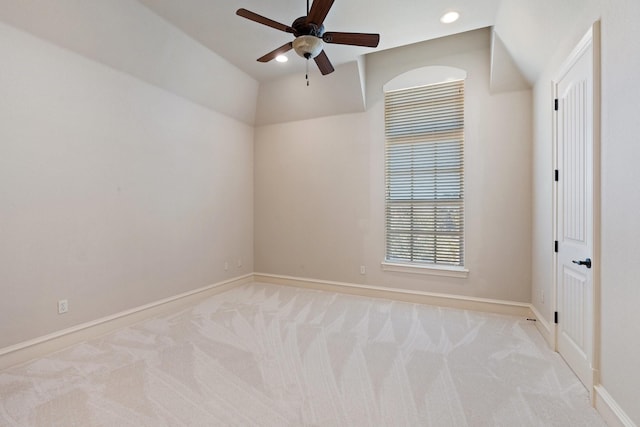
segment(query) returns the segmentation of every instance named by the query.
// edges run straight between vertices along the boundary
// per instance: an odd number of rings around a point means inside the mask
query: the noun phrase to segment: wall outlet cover
[[[68,312],[68,300],[64,299],[58,301],[58,314],[63,314]]]

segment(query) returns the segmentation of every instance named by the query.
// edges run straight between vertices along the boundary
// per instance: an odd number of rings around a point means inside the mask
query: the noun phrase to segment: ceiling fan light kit
[[[322,40],[315,36],[309,35],[303,35],[296,38],[293,42],[293,48],[296,53],[300,56],[307,59],[312,59],[317,57],[323,49],[323,44]]]
[[[258,62],[268,62],[292,49],[300,56],[308,60],[313,59],[323,75],[331,73],[334,69],[324,50],[324,43],[371,47],[377,47],[379,42],[380,34],[335,32],[325,32],[323,22],[335,0],[315,0],[312,5],[308,11],[307,15],[296,19],[291,26],[283,24],[242,8],[237,10],[236,14],[250,20],[294,35],[295,39],[259,58]]]

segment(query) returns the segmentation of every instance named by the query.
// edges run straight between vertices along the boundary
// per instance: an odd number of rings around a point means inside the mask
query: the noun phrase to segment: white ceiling
[[[273,0],[268,2],[261,0],[138,0],[170,23],[218,54],[260,82],[272,80],[293,73],[304,72],[305,60],[296,56],[293,51],[288,52],[289,62],[283,64],[272,61],[266,64],[257,62],[257,58],[292,40],[293,36],[237,16],[234,12],[239,8],[244,8],[279,22],[289,25],[298,17],[305,15],[306,0]],[[327,31],[380,33],[381,37],[380,45],[375,50],[383,50],[480,28],[494,25],[501,0],[336,0],[324,23]],[[335,67],[355,60],[361,55],[375,51],[369,48],[334,45],[325,46],[325,51]],[[460,11],[461,17],[456,23],[447,25],[441,23],[439,17],[448,10]]]

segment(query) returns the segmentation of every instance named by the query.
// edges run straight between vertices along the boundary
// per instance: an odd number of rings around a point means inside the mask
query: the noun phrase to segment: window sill
[[[462,278],[468,278],[469,270],[463,267],[422,265],[398,263],[393,263],[384,261],[381,263],[383,271],[417,274]]]

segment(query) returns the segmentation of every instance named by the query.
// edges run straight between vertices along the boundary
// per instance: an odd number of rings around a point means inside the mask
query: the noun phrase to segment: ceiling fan
[[[292,49],[300,56],[309,60],[313,58],[323,76],[332,72],[334,68],[323,49],[323,43],[371,47],[377,47],[379,42],[380,34],[337,32],[325,32],[323,22],[335,0],[314,0],[309,10],[309,0],[307,0],[307,15],[296,19],[290,26],[277,22],[242,8],[237,10],[236,14],[250,20],[294,35],[295,39],[259,58],[258,62],[268,62]]]

